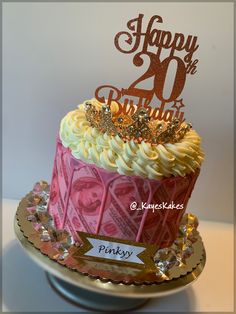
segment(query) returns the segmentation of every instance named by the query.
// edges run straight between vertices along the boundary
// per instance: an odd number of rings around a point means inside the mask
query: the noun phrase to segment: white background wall
[[[132,64],[132,55],[125,55],[116,50],[113,44],[114,37],[117,32],[126,29],[126,22],[140,13],[144,13],[146,21],[154,14],[161,15],[164,21],[161,29],[188,34],[198,35],[200,46],[195,56],[199,58],[198,73],[187,80],[184,92],[184,99],[186,104],[185,115],[202,137],[206,158],[187,210],[196,214],[202,219],[232,221],[233,213],[233,3],[118,3],[112,4],[90,3],[3,3],[3,197],[20,199],[30,190],[35,182],[41,179],[50,180],[53,162],[56,136],[61,118],[83,100],[93,97],[95,88],[105,83],[127,88],[141,73]]]

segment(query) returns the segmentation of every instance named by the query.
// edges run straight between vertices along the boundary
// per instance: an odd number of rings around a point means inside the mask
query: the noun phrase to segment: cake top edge
[[[136,175],[147,178],[159,180],[165,177],[176,176],[184,176],[199,169],[204,158],[204,154],[201,147],[201,139],[195,130],[191,129],[177,142],[173,143],[163,143],[155,145],[144,141],[138,142],[131,138],[125,141],[118,135],[110,135],[101,131],[97,128],[91,126],[90,122],[86,118],[85,102],[76,109],[68,113],[61,121],[59,136],[64,147],[68,147],[75,158],[80,159],[86,162],[94,164],[105,169],[129,176]],[[97,108],[103,104],[96,104]]]

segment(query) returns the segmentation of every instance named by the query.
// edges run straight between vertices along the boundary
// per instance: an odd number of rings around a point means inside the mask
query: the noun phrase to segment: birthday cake
[[[118,88],[109,84],[98,87],[95,92],[95,98],[82,104],[65,116],[61,122],[57,145],[50,192],[49,211],[53,217],[57,228],[67,230],[76,242],[81,242],[78,231],[93,234],[165,247],[170,246],[176,238],[181,220],[200,170],[203,157],[200,137],[185,120],[182,109],[184,106],[182,94],[187,77],[196,74],[198,59],[193,59],[193,55],[198,48],[196,36],[177,33],[173,36],[171,32],[157,29],[156,25],[164,22],[160,16],[154,15],[149,21],[145,32],[144,29],[144,15],[140,14],[126,23],[129,30],[117,33],[114,39],[115,48],[122,53],[134,54],[133,63],[136,67],[144,66],[144,59],[149,60],[149,68],[127,88]],[[166,83],[170,65],[174,65],[175,71],[168,95],[166,88]],[[141,88],[142,83],[148,80],[150,84],[149,88]]]
[[[77,243],[81,241],[76,231],[81,231],[115,238],[155,244],[159,247],[166,247],[172,244],[177,235],[180,222],[197,179],[203,159],[200,136],[192,129],[190,124],[180,123],[176,118],[168,122],[151,119],[152,112],[148,112],[145,108],[136,108],[136,113],[123,115],[118,113],[119,108],[114,101],[109,107],[94,99],[81,104],[78,108],[68,113],[61,122],[57,145],[52,178],[49,205],[49,213],[53,216],[57,229],[67,229]]]

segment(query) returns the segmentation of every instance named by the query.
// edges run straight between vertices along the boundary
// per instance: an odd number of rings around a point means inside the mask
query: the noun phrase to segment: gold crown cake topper
[[[135,53],[133,60],[133,64],[137,67],[143,66],[146,58],[149,62],[148,65],[139,77],[127,88],[118,88],[111,85],[103,85],[97,88],[95,92],[95,98],[101,103],[105,105],[100,113],[91,103],[87,105],[86,117],[93,127],[97,128],[101,131],[111,134],[117,134],[124,139],[133,138],[137,140],[141,139],[153,143],[175,142],[182,138],[186,132],[190,129],[190,125],[186,124],[181,125],[185,120],[182,109],[185,105],[181,96],[186,81],[187,75],[194,75],[197,70],[198,59],[194,59],[193,55],[198,48],[196,36],[190,35],[186,36],[181,33],[174,33],[161,29],[160,26],[163,21],[162,17],[158,15],[151,16],[145,29],[144,14],[139,14],[138,17],[132,19],[127,22],[127,26],[128,30],[117,33],[114,40],[115,47],[121,52],[127,54]],[[171,70],[175,69],[173,83],[169,91],[166,91],[166,79]],[[110,107],[113,101],[119,107],[115,113],[111,113]],[[151,82],[150,88],[140,88],[141,84]],[[151,104],[154,99],[155,105]]]
[[[90,102],[85,102],[85,111],[86,119],[90,122],[91,126],[103,132],[113,136],[117,135],[125,141],[133,139],[139,143],[142,141],[148,142],[154,144],[172,143],[177,142],[184,137],[184,135],[192,128],[191,124],[183,124],[181,125],[179,120],[175,118],[170,122],[160,121],[153,119],[150,117],[146,108],[139,107],[133,115],[126,115],[122,114],[117,116],[112,114],[110,107],[106,104],[102,105],[102,110],[97,110],[95,106]]]

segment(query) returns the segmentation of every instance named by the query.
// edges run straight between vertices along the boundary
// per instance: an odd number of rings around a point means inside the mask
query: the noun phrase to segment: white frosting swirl
[[[145,142],[137,143],[132,140],[124,142],[118,135],[114,137],[101,132],[96,129],[91,127],[89,122],[86,120],[84,106],[80,105],[76,110],[70,112],[62,119],[60,127],[60,138],[64,146],[70,148],[73,156],[86,162],[94,164],[110,171],[115,171],[121,174],[128,175],[137,175],[148,178],[158,180],[164,177],[168,177],[172,175],[177,176],[184,176],[189,173],[200,167],[204,157],[201,147],[201,139],[195,130],[191,130],[178,142],[173,144],[169,143],[154,145]],[[97,107],[101,107],[101,104],[94,100],[91,102]],[[116,110],[113,104],[112,111]]]

